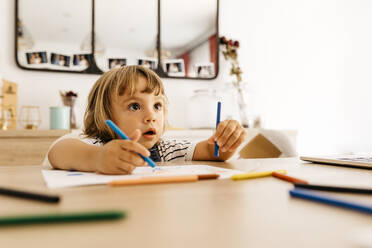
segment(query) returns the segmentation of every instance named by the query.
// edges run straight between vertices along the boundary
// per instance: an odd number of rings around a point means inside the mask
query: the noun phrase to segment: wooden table
[[[372,215],[369,215],[290,197],[288,192],[293,186],[289,183],[271,177],[241,181],[223,180],[202,181],[191,183],[134,186],[126,187],[90,186],[51,190],[47,189],[42,178],[39,166],[2,166],[0,170],[0,183],[4,185],[61,194],[62,200],[60,204],[54,205],[13,198],[0,195],[0,215],[91,210],[118,209],[127,211],[128,217],[122,220],[100,222],[38,225],[0,228],[0,247],[168,247],[358,247],[361,241],[359,236],[368,231],[372,234]],[[335,183],[351,182],[363,185],[372,185],[372,171],[303,163],[296,158],[236,160],[227,163],[204,162],[195,164],[208,164],[249,171],[258,171],[278,169],[286,169],[288,174],[311,181]],[[354,196],[343,194],[339,197],[359,200],[372,205],[371,196]],[[372,242],[370,234],[368,242]]]

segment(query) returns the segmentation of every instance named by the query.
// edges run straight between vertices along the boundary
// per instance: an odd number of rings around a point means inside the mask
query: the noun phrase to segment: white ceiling
[[[135,50],[147,50],[155,48],[157,29],[157,0],[96,0],[96,19],[96,34],[104,46],[118,48],[125,47]],[[19,0],[19,17],[35,41],[63,43],[82,43],[84,39],[89,36],[91,25],[91,0]],[[178,50],[184,48],[188,44],[195,44],[215,33],[216,0],[161,0],[162,20],[162,37],[163,48],[170,50]]]

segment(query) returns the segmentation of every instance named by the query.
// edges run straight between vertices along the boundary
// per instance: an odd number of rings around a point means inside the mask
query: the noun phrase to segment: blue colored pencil
[[[221,107],[221,103],[222,102],[218,101],[217,106],[217,113],[216,124],[216,128],[217,128],[220,122]],[[213,142],[215,143],[214,156],[217,157],[219,156],[219,145],[218,147],[217,142]]]
[[[304,190],[294,189],[289,191],[290,195],[294,197],[302,198],[307,200],[314,201],[326,204],[335,206],[354,210],[370,214],[372,214],[372,206],[364,205],[343,200],[325,196],[317,194],[312,193],[311,194],[309,190]]]
[[[105,123],[118,135],[123,139],[128,140],[129,140],[129,137],[118,127],[117,127],[115,123],[110,120],[106,120]],[[141,154],[138,154],[141,158],[145,160],[151,167],[155,167],[156,165],[154,161],[151,158],[142,156]]]

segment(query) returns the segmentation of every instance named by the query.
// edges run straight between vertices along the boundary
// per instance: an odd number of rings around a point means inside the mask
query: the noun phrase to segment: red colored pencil
[[[293,183],[297,183],[308,184],[308,182],[304,180],[296,178],[282,174],[277,172],[273,172],[272,175],[273,176],[282,180],[283,180]]]

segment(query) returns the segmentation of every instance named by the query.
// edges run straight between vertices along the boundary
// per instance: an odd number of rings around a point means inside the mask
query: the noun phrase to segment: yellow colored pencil
[[[286,170],[278,170],[274,171],[270,171],[254,172],[241,174],[236,174],[231,176],[231,179],[234,180],[239,180],[250,179],[263,177],[272,176],[272,173],[274,172],[283,173],[281,174],[286,174]]]

